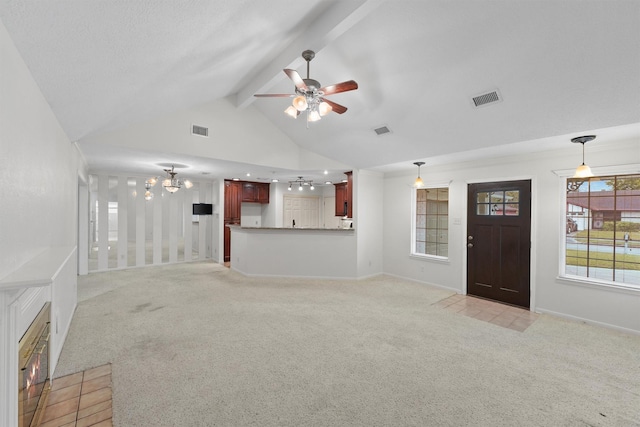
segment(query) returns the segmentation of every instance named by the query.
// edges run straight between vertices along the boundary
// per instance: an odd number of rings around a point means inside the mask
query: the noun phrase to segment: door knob
[[[473,236],[469,235],[468,238],[469,241],[473,240]]]
[[[467,246],[468,248],[472,248],[474,245],[472,243],[468,243]]]

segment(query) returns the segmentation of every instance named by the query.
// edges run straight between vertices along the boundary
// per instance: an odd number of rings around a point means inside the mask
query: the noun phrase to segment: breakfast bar
[[[231,232],[231,256],[230,265],[231,269],[248,276],[269,276],[338,279],[355,279],[357,274],[356,239],[356,231],[352,228],[343,229],[305,228],[246,227],[234,225],[229,225]]]

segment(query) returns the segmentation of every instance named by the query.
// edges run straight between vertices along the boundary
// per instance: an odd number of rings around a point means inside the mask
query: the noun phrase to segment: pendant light
[[[572,143],[578,143],[582,144],[582,163],[576,170],[573,178],[586,178],[594,176],[589,166],[585,164],[584,159],[584,144],[595,139],[597,137],[593,135],[586,136],[582,136],[571,139]]]
[[[415,181],[414,183],[414,187],[416,188],[420,188],[424,187],[424,183],[421,177],[420,176],[420,167],[426,163],[424,162],[414,162],[413,164],[417,166],[418,166],[418,176]]]

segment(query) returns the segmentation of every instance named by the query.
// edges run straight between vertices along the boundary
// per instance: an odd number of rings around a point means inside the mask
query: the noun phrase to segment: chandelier
[[[188,180],[182,180],[176,177],[177,174],[174,170],[174,166],[172,166],[171,169],[164,169],[164,171],[167,175],[162,181],[162,187],[170,193],[175,193],[183,186],[188,189],[193,188],[193,183]],[[149,190],[157,183],[160,178],[158,177],[153,177],[146,180],[145,185],[146,190],[144,196],[145,200],[150,201],[155,195]]]
[[[184,185],[186,189],[190,189],[193,185],[189,180],[181,180],[176,178],[177,172],[174,172],[174,168],[172,165],[171,169],[163,169],[167,173],[167,177],[162,181],[162,185],[164,189],[171,193],[175,193]]]
[[[297,187],[299,191],[303,191],[304,187],[308,187],[311,190],[315,190],[315,188],[312,180],[306,180],[301,176],[299,176],[296,180],[290,181],[289,180],[289,184],[288,191],[292,191],[292,186],[297,186]]]

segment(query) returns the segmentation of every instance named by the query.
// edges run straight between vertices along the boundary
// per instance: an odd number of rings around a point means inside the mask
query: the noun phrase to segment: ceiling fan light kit
[[[292,105],[285,109],[284,113],[295,119],[303,112],[307,113],[307,123],[318,121],[332,111],[341,114],[347,111],[346,107],[328,100],[323,97],[334,94],[354,90],[358,88],[358,84],[353,80],[348,81],[324,87],[317,80],[309,78],[310,62],[315,56],[315,52],[310,50],[306,50],[301,54],[307,63],[307,76],[305,79],[301,78],[297,71],[292,69],[284,69],[285,74],[292,80],[295,85],[295,94],[255,94],[256,97],[293,97]]]

